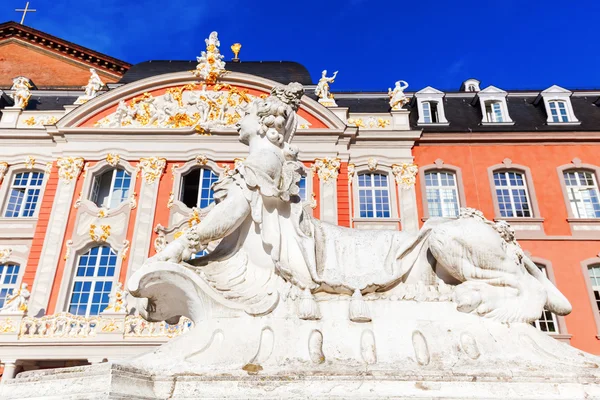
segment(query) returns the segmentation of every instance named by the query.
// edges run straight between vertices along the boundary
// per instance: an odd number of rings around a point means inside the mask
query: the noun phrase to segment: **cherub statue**
[[[30,293],[27,287],[28,287],[27,283],[22,283],[20,289],[15,293],[11,295],[7,296],[3,307],[0,311],[0,313],[23,312],[27,312],[27,303],[30,297]]]
[[[14,107],[23,109],[27,107],[31,95],[30,91],[33,87],[27,77],[19,76],[13,79],[13,84],[11,88],[14,91],[11,97],[13,98],[14,102]]]
[[[315,93],[319,98],[320,102],[321,100],[331,102],[334,96],[330,93],[329,83],[333,83],[339,71],[335,71],[332,77],[327,77],[327,70],[323,70],[322,75],[315,89]]]
[[[89,100],[97,95],[98,91],[104,87],[104,84],[94,68],[90,68],[91,75],[86,86],[83,87],[85,91],[85,95]]]
[[[117,282],[113,287],[109,296],[109,303],[107,307],[103,310],[104,312],[108,311],[124,313],[127,313],[127,292],[123,288],[121,282]]]
[[[404,93],[404,90],[409,86],[407,82],[402,80],[400,80],[395,83],[394,89],[388,88],[388,93],[390,100],[389,104],[392,110],[400,110],[404,105],[408,103],[408,99]]]

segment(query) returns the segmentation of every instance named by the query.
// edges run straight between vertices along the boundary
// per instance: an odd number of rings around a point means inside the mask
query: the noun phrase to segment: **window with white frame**
[[[558,334],[559,330],[557,318],[555,314],[545,309],[544,309],[540,318],[532,323],[535,327],[541,331],[548,333],[554,333]],[[546,267],[543,265],[536,263],[537,267],[543,272],[546,277],[548,277],[548,273]]]
[[[214,194],[211,186],[218,180],[218,175],[208,168],[195,168],[183,176],[180,191],[180,199],[187,207],[191,208],[195,207],[204,208],[211,204],[214,200]]]
[[[531,202],[529,197],[525,175],[522,173],[514,171],[503,171],[493,173],[496,196],[501,217],[532,217]]]
[[[7,298],[15,292],[18,288],[18,279],[20,267],[19,265],[11,263],[0,265],[0,309],[4,306]]]
[[[425,180],[427,204],[430,217],[457,217],[459,213],[460,205],[458,194],[457,179],[454,173],[447,171],[433,171],[425,173]]]
[[[36,213],[40,201],[40,197],[44,178],[44,173],[32,171],[30,172],[24,172],[16,173],[13,179],[9,192],[8,202],[5,210],[4,217],[14,218],[19,217],[33,217]]]
[[[569,201],[573,216],[576,218],[600,218],[600,202],[598,188],[595,175],[593,172],[582,170],[570,170],[563,173],[563,174]]]
[[[90,196],[90,200],[96,204],[97,206],[109,209],[114,208],[130,197],[131,174],[120,168],[113,168],[95,176],[93,182]]]
[[[500,122],[498,123],[504,122],[504,118],[502,108],[503,104],[499,101],[486,101],[485,104],[487,122]]]
[[[359,201],[359,216],[362,218],[388,218],[391,216],[390,207],[390,200],[388,178],[387,174],[375,173],[363,173],[358,175]]]
[[[569,118],[567,104],[565,101],[559,100],[553,100],[548,102],[548,106],[550,111],[552,122],[569,122]]]
[[[307,186],[306,188],[307,181],[307,177],[305,176],[301,176],[301,178],[299,182],[298,181],[299,191],[298,197],[299,196],[302,202],[307,201]]]
[[[596,312],[600,312],[600,264],[596,264],[588,267],[589,277],[591,284],[596,305]]]
[[[107,245],[93,247],[84,254],[79,256],[74,275],[71,295],[68,307],[68,312],[75,315],[81,315],[86,316],[97,315],[106,308],[109,303],[109,297],[115,278],[117,259],[117,254]]]
[[[438,115],[438,109],[437,102],[429,101],[425,101],[422,103],[423,115],[423,122],[426,123],[438,123],[439,120]]]

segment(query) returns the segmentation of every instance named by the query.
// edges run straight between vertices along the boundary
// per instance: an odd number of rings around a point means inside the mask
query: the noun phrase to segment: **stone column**
[[[6,382],[7,380],[14,379],[16,370],[16,360],[7,360],[3,362],[4,366],[4,370],[2,376],[1,382]]]
[[[315,160],[314,167],[319,178],[320,190],[320,199],[319,197],[320,213],[319,218],[323,221],[335,224],[338,224],[337,199],[337,180],[341,163],[340,158],[323,158]]]
[[[392,171],[395,177],[396,182],[398,186],[401,218],[402,231],[419,231],[419,226],[418,214],[415,187],[416,179],[416,175],[418,171],[418,167],[412,163],[392,164]]]
[[[63,157],[57,160],[59,179],[44,241],[32,290],[31,298],[29,304],[29,315],[37,315],[40,310],[47,310],[51,288],[54,281],[62,247],[75,188],[75,182],[85,164],[83,158]]]
[[[140,191],[138,199],[138,210],[136,216],[132,241],[130,249],[130,258],[129,267],[127,271],[127,278],[143,265],[144,261],[147,259],[151,243],[159,182],[166,165],[166,158],[151,157],[149,158],[141,158],[137,168],[141,173],[142,179]]]

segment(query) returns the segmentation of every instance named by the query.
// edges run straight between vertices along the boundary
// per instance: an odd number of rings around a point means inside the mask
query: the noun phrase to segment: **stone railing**
[[[100,339],[111,337],[112,340],[139,338],[168,339],[182,334],[188,331],[193,325],[192,321],[183,316],[177,325],[171,325],[164,322],[148,322],[139,316],[127,315],[123,313],[102,313],[101,315],[88,317],[78,316],[64,312],[56,314],[39,317],[26,316],[21,313],[9,314],[0,314],[0,342],[20,340],[53,339],[58,339],[62,341]]]

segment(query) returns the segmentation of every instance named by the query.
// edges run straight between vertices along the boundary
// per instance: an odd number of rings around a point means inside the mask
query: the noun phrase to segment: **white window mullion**
[[[113,193],[116,180],[116,178],[117,168],[113,169],[112,174],[110,186],[108,196],[103,203],[103,207],[108,208],[110,208],[112,201]]]
[[[204,177],[205,169],[206,168],[200,168],[199,179],[198,185],[197,198],[196,207],[200,209],[202,194],[202,187]]]

